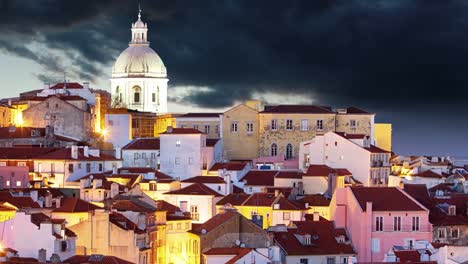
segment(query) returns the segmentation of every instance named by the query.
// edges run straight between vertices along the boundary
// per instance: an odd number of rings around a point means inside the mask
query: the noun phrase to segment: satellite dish
[[[202,234],[206,234],[207,233],[206,229],[202,229],[201,232]]]
[[[236,240],[235,243],[238,247],[241,243],[240,240]]]

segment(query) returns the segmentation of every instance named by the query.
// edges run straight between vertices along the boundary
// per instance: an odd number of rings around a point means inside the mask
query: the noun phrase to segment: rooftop
[[[160,139],[158,138],[136,138],[121,149],[126,150],[159,150],[160,148]]]
[[[406,195],[403,191],[396,187],[350,187],[350,189],[354,195],[362,210],[366,211],[366,202],[372,202],[372,211],[423,211],[426,209],[421,206]]]

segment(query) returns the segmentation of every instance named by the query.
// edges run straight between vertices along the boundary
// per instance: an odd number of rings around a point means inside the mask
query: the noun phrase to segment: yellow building
[[[367,135],[371,137],[371,142],[373,142],[374,132],[374,124],[375,114],[363,110],[355,107],[351,107],[344,109],[336,109],[336,123],[335,132],[342,132],[350,134],[362,134]]]
[[[19,209],[7,202],[5,202],[0,204],[0,223],[3,222],[7,221],[14,218],[17,210]]]
[[[308,209],[308,208],[297,203],[294,203],[286,199],[282,194],[264,193],[256,193],[252,194],[230,194],[221,200],[216,204],[217,210],[220,213],[234,209],[244,217],[251,220],[263,229],[267,229],[268,227],[282,224],[285,225],[289,225],[291,221],[301,221]]]
[[[253,159],[258,157],[258,141],[259,139],[258,134],[259,128],[258,115],[258,111],[244,104],[240,104],[223,113],[222,118],[222,130],[223,146],[224,150],[223,157],[230,160],[244,160]]]
[[[200,264],[200,250],[199,246],[200,244],[199,237],[194,234],[189,232],[192,228],[191,219],[190,217],[171,215],[167,215],[166,242],[166,263],[169,264],[183,263],[192,264]]]
[[[265,107],[265,110],[259,113],[259,153],[260,157],[280,156],[286,159],[293,159],[298,158],[300,142],[309,140],[318,134],[322,134],[335,129],[335,114],[331,109],[327,108],[310,105],[279,105],[277,106]]]
[[[375,140],[375,145],[378,147],[387,151],[392,151],[392,124],[376,123],[378,124],[375,124],[374,136]]]
[[[171,126],[175,128],[193,128],[207,134],[207,138],[211,139],[215,139],[220,138],[220,113],[187,113],[183,114],[169,114],[158,116],[158,118],[155,126],[155,130],[156,136],[166,131],[168,126]]]

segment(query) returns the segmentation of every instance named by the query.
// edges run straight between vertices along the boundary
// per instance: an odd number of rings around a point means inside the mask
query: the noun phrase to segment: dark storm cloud
[[[172,99],[201,106],[229,106],[236,100],[246,99],[255,92],[293,93],[314,99],[323,104],[352,104],[381,109],[424,104],[459,104],[468,98],[468,6],[463,0],[431,1],[424,0],[360,1],[343,0],[265,1],[168,1],[142,1],[143,19],[150,27],[149,36],[152,46],[165,61],[173,86],[204,86],[211,90],[190,91],[185,98]],[[61,71],[62,64],[33,53],[27,43],[39,42],[55,50],[63,50],[66,57],[76,64],[72,71],[80,78],[92,80],[98,77],[109,77],[111,64],[130,40],[129,27],[136,17],[138,1],[62,1],[58,0],[24,1],[0,0],[0,44],[3,49],[46,65],[50,72]]]

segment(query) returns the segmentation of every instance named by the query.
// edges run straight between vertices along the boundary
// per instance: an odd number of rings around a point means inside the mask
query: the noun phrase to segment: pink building
[[[337,189],[331,203],[331,217],[335,222],[337,227],[344,227],[348,230],[358,255],[358,262],[382,262],[385,254],[395,245],[403,245],[408,248],[413,248],[416,241],[421,240],[432,241],[432,226],[429,222],[429,210],[401,189],[397,187],[347,187]]]
[[[0,187],[3,188],[28,188],[29,186],[29,170],[28,166],[0,166]]]

